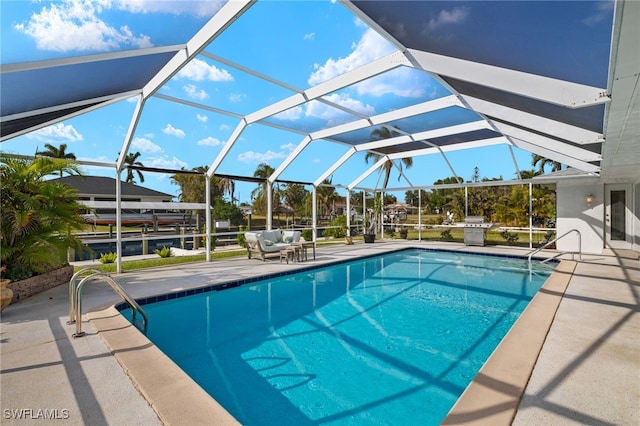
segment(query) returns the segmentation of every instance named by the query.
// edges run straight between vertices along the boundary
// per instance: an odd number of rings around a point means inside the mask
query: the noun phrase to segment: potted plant
[[[364,233],[363,235],[365,243],[373,243],[375,240],[376,232],[378,227],[377,222],[378,218],[382,216],[383,210],[383,206],[382,193],[377,193],[373,201],[373,209],[369,213],[369,217],[365,217],[363,222],[364,228]]]
[[[13,292],[11,288],[6,286],[12,281],[3,277],[0,277],[0,311],[10,304],[13,298]],[[1,270],[2,275],[4,276],[6,272],[6,265],[2,265]]]
[[[364,242],[367,243],[374,243],[375,241],[376,233],[375,235],[376,223],[375,218],[365,217],[363,220],[363,226],[364,230],[363,234]]]

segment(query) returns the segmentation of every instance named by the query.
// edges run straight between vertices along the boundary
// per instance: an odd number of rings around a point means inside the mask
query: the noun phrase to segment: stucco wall
[[[604,211],[604,186],[598,183],[580,184],[558,182],[557,187],[557,236],[560,236],[573,229],[579,230],[582,237],[582,252],[600,254],[604,247],[604,231],[603,227]],[[578,235],[574,233],[563,238],[557,242],[557,248],[562,251],[573,250],[578,250]],[[586,198],[590,194],[595,197],[591,206],[587,205]]]
[[[633,239],[632,238],[633,246],[633,250],[640,251],[640,183],[636,183],[633,188],[634,200],[633,199],[634,212],[632,221],[632,225]]]

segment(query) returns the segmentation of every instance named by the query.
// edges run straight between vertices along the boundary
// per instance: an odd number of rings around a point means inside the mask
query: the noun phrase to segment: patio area
[[[61,286],[4,309],[2,313],[1,346],[1,393],[2,424],[11,425],[42,424],[42,419],[57,419],[60,423],[78,425],[108,425],[199,424],[210,415],[197,409],[201,404],[215,408],[215,403],[199,395],[192,400],[188,380],[168,386],[158,385],[151,391],[138,381],[131,365],[121,366],[117,359],[136,359],[136,354],[145,354],[149,345],[132,344],[125,349],[110,350],[93,323],[85,320],[83,327],[87,334],[80,338],[71,338],[75,325],[66,325],[69,315],[67,286]],[[622,251],[599,255],[585,255],[577,262],[516,413],[513,424],[601,424],[632,425],[640,423],[640,318],[638,312],[639,301],[640,265],[637,252]],[[140,297],[366,255],[412,246],[443,249],[525,255],[530,250],[506,247],[469,247],[455,243],[388,241],[370,244],[341,245],[318,247],[316,260],[292,264],[280,263],[277,258],[262,261],[243,257],[208,263],[189,264],[113,275],[132,297]],[[489,400],[447,423],[493,424],[510,406]],[[84,312],[101,310],[119,300],[106,284],[98,282],[85,288],[83,302]],[[506,381],[485,381],[488,392],[509,395],[513,390]],[[157,373],[143,356],[138,356],[137,369],[147,369],[151,376]]]

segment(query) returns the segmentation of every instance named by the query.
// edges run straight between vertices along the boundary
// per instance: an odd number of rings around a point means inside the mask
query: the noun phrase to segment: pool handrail
[[[77,286],[75,290],[75,306],[74,321],[76,324],[76,332],[72,335],[74,338],[84,336],[85,334],[82,330],[82,321],[81,317],[82,313],[82,291],[85,284],[91,281],[100,280],[106,281],[116,293],[129,304],[132,310],[132,318],[131,322],[135,326],[136,313],[139,312],[142,317],[143,323],[143,333],[147,332],[148,318],[146,313],[135,300],[113,279],[110,274],[100,271],[84,277]]]
[[[571,229],[571,230],[557,237],[534,250],[528,254],[528,262],[530,266],[531,264],[533,255],[541,251],[567,235],[574,232],[578,233],[578,251],[577,251],[580,261],[582,260],[582,256],[581,239],[581,232],[577,229]],[[565,251],[556,254],[553,256],[542,261],[544,263],[554,259],[562,255],[570,252],[572,256],[572,260],[574,260],[575,251]]]
[[[74,274],[70,280],[69,285],[69,303],[70,307],[69,312],[69,316],[70,318],[67,324],[71,324],[75,323],[75,312],[76,300],[75,298],[76,294],[77,282],[80,276],[90,271],[93,274],[98,273],[102,273],[103,271],[95,267],[89,266],[79,270]]]

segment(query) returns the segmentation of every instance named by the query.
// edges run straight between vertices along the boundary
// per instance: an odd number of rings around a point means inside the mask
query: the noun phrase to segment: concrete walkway
[[[585,256],[578,265],[556,315],[516,416],[514,424],[604,424],[631,425],[640,424],[640,325],[639,304],[640,266],[636,253],[626,253],[619,256]],[[82,323],[87,335],[76,339],[70,337],[76,328],[68,324],[68,298],[66,286],[60,286],[9,307],[2,312],[0,350],[1,359],[0,392],[1,424],[7,425],[49,424],[42,419],[57,419],[55,423],[75,425],[153,425],[162,423],[89,322]],[[188,264],[122,274],[115,278],[134,297],[157,294],[232,279],[257,275],[376,253],[408,246],[403,242],[377,242],[373,244],[340,245],[318,248],[318,259],[301,264],[281,264],[277,257],[265,262],[256,259],[236,258],[208,263]],[[119,301],[105,283],[87,287],[83,299],[84,313]],[[498,252],[506,254],[525,254],[527,250],[502,247],[472,248],[458,244],[413,242],[424,247]]]
[[[569,424],[608,425],[640,425],[640,263],[636,252],[621,253],[616,256],[587,256],[578,264],[546,340],[518,411],[514,425],[544,424],[549,425]]]

